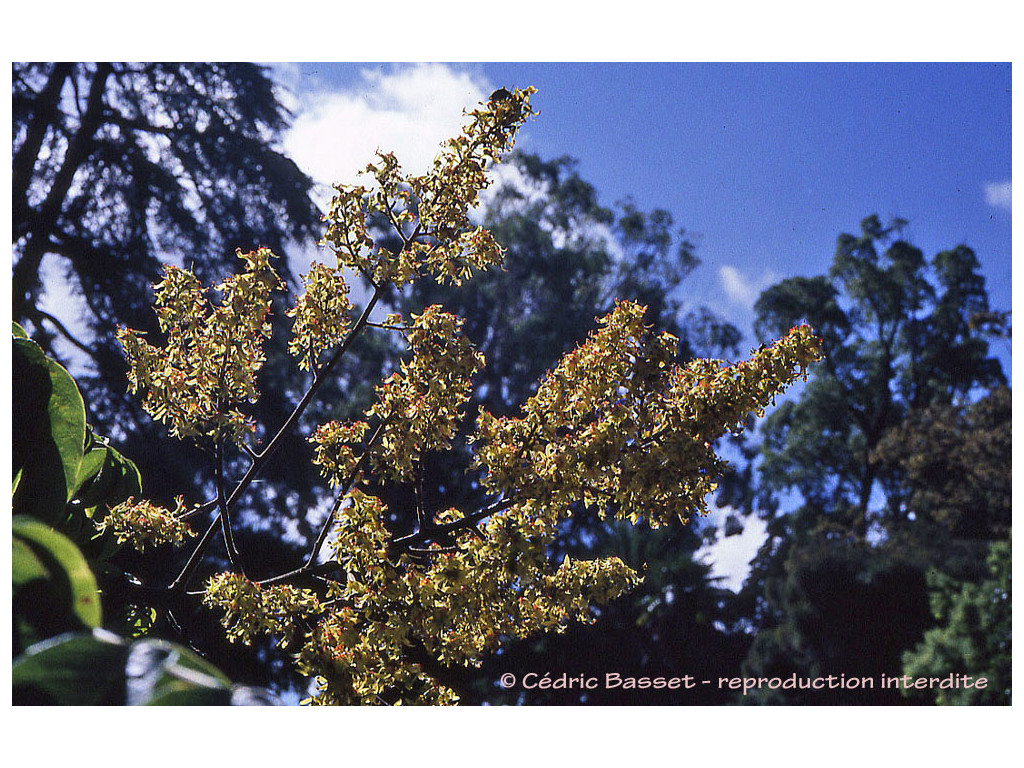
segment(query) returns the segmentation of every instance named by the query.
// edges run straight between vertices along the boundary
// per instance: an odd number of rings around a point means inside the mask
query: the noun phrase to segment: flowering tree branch
[[[472,437],[474,466],[491,501],[476,511],[426,509],[420,484],[423,457],[450,448],[484,359],[462,332],[463,321],[435,304],[407,317],[389,313],[382,323],[369,320],[386,293],[423,278],[456,285],[501,262],[502,250],[487,230],[470,222],[469,212],[488,183],[487,168],[511,148],[518,128],[532,115],[529,90],[499,91],[471,113],[462,134],[449,140],[426,175],[405,175],[394,156],[382,152],[368,168],[374,187],[338,185],[328,212],[324,241],[335,263],[313,263],[292,309],[291,353],[313,380],[283,424],[261,451],[249,443],[255,429],[244,409],[259,396],[254,381],[263,361],[262,341],[270,335],[270,297],[281,286],[268,249],[240,255],[246,270],[216,286],[223,300],[215,307],[192,273],[169,266],[157,288],[157,315],[168,342],[159,348],[127,328],[118,333],[130,365],[129,383],[152,416],[168,425],[173,436],[213,443],[217,498],[201,508],[215,514],[176,578],[165,589],[164,603],[195,596],[220,613],[228,639],[244,643],[266,633],[294,651],[298,669],[317,680],[317,703],[455,702],[457,669],[474,665],[505,640],[592,620],[591,606],[614,599],[639,583],[640,576],[616,557],[551,563],[547,553],[571,507],[655,526],[685,522],[703,511],[721,462],[712,449],[717,439],[763,409],[818,356],[819,343],[805,326],[735,366],[707,360],[681,365],[674,357],[679,340],[646,326],[643,306],[621,301],[590,336],[542,380],[517,417],[497,417],[481,410]],[[232,531],[232,515],[247,489],[293,430],[357,338],[370,328],[401,334],[409,352],[398,368],[377,385],[363,419],[322,423],[311,435],[315,463],[334,491],[335,499],[303,563],[295,569],[255,582],[246,577]],[[405,484],[415,497],[415,530],[397,538],[387,526],[387,507],[369,488],[386,483]],[[207,578],[201,593],[185,592],[219,529],[233,570]],[[251,459],[248,468],[228,493],[222,465],[230,443]],[[345,274],[359,272],[374,286],[371,298],[355,319]],[[402,245],[392,250],[371,234],[371,221],[385,221]],[[182,509],[147,516],[172,529],[197,512]]]

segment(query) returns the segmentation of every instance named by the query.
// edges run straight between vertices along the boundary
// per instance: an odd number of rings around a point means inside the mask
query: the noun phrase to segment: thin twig
[[[217,491],[217,499],[219,511],[218,515],[220,519],[223,536],[229,560],[232,566],[244,575],[244,571],[239,554],[234,541],[231,522],[230,510],[226,502],[224,491],[223,439],[218,439],[216,446],[216,453],[215,464]]]
[[[342,485],[331,511],[323,525],[304,567],[308,569],[313,567],[326,540],[336,515],[342,502],[354,484],[362,470],[370,454],[372,448],[383,433],[387,420],[382,420],[366,443],[359,458]]]
[[[302,578],[311,578],[316,579],[323,575],[335,572],[342,567],[338,562],[331,561],[311,567],[304,565],[291,571],[262,580],[255,582],[260,586],[272,586],[278,584],[285,583]]]
[[[478,523],[494,515],[511,507],[518,502],[514,499],[501,499],[473,513],[467,514],[457,520],[440,525],[430,524],[410,534],[393,540],[391,545],[397,553],[407,551],[417,545],[446,538],[457,532],[477,527]]]
[[[417,522],[417,530],[422,530],[424,525],[424,510],[422,468],[421,460],[415,461],[415,502]]]
[[[382,289],[378,289],[374,293],[359,318],[342,343],[322,370],[323,375],[312,383],[284,423],[264,450],[256,453],[249,467],[224,503],[222,509],[232,509],[249,486],[282,443],[285,437],[295,426],[328,376],[337,366],[367,322],[372,311],[382,294]],[[181,589],[188,581],[201,560],[202,553],[209,544],[211,534],[219,525],[222,512],[218,512],[210,527],[200,539],[183,569],[167,589],[174,590]]]

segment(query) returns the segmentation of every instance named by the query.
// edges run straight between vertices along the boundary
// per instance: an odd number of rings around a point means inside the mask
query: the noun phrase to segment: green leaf
[[[118,470],[118,482],[112,494],[112,498],[115,503],[126,500],[130,497],[138,499],[142,497],[142,483],[141,474],[136,464],[112,448],[107,448],[114,464]]]
[[[127,704],[132,705],[229,705],[231,701],[231,682],[218,669],[189,650],[163,640],[147,639],[133,643],[126,664],[126,678]]]
[[[45,624],[65,624],[73,626],[77,623],[87,629],[101,626],[102,616],[100,597],[95,577],[78,548],[66,537],[37,520],[25,517],[14,517],[12,531],[15,547],[14,576],[14,592],[15,612],[30,616],[45,605],[47,614]]]
[[[229,679],[215,667],[184,647],[162,640],[145,640],[129,643],[104,630],[95,630],[90,634],[64,634],[32,646],[15,661],[12,672],[13,704],[105,705],[186,705],[195,706],[228,705],[232,703],[233,689]],[[256,700],[252,695],[238,700],[250,703]]]
[[[86,419],[84,402],[76,383],[67,371],[54,361],[49,360],[48,365],[54,393],[50,398],[48,409],[52,435],[59,449],[64,470],[66,494],[65,503],[71,499],[77,487],[77,481],[84,450]]]
[[[84,509],[103,504],[109,507],[126,500],[130,497],[142,498],[141,475],[135,463],[110,446],[94,438],[90,429],[88,449],[85,453],[79,471],[76,500]]]
[[[125,664],[130,648],[117,637],[101,629],[89,634],[64,634],[32,646],[14,662],[12,669],[12,703],[16,705],[122,705],[126,703]]]
[[[95,506],[102,497],[95,501],[88,503],[81,495],[82,490],[88,485],[94,485],[94,482],[108,463],[109,450],[104,446],[100,446],[91,449],[83,455],[74,489],[75,494],[85,507]]]
[[[81,485],[76,496],[76,502],[86,509],[105,503],[110,506],[125,499],[114,498],[121,476],[121,470],[114,458],[112,449],[104,448],[91,450],[83,459],[82,470],[80,474]],[[92,469],[93,464],[97,459],[101,459],[102,463],[97,471],[89,476],[85,475],[87,468]]]
[[[12,559],[12,582],[14,591],[17,592],[18,588],[37,579],[50,579],[50,572],[42,561],[25,541],[15,538],[11,541],[13,546]]]
[[[14,337],[19,338],[28,339],[28,334],[21,325],[15,322],[12,322],[12,333]]]
[[[22,472],[13,500],[15,513],[28,514],[50,524],[59,523],[76,488],[86,437],[86,418],[84,402],[75,382],[65,369],[44,354],[40,347],[28,339],[17,337],[13,339],[13,377],[12,450],[14,472]]]

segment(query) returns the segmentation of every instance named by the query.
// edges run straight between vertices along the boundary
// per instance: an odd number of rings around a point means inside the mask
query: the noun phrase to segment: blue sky
[[[698,236],[705,266],[694,278],[698,296],[722,286],[722,268],[733,268],[743,284],[762,288],[765,275],[815,274],[825,269],[840,231],[857,231],[859,220],[870,213],[910,219],[909,235],[928,253],[964,242],[978,251],[998,305],[1010,306],[1010,211],[985,198],[990,185],[1009,185],[1011,174],[1010,65],[851,65],[603,64],[485,66],[482,71],[494,82],[537,85],[541,115],[527,132],[530,145],[543,154],[569,153],[581,159],[581,171],[610,201],[631,193],[643,207],[667,207],[679,223]],[[748,297],[733,289],[731,299]]]
[[[761,290],[785,277],[826,273],[840,232],[858,233],[860,220],[871,214],[908,219],[905,235],[928,255],[964,243],[977,251],[995,308],[1011,308],[1011,67],[1008,63],[910,64],[516,63],[401,64],[315,63],[280,65],[276,71],[295,97],[296,122],[284,145],[297,162],[321,183],[354,182],[376,148],[395,152],[408,170],[424,170],[444,137],[457,132],[463,111],[498,87],[537,87],[533,101],[540,114],[521,131],[518,147],[548,158],[571,154],[606,206],[630,195],[642,209],[665,208],[696,242],[703,264],[681,287],[681,297],[690,305],[706,304],[744,330],[746,347],[757,346],[750,330],[753,304]],[[762,526],[752,520],[743,535],[725,540],[710,556],[735,588],[761,539]],[[1009,374],[1009,344],[999,347]]]
[[[499,86],[538,87],[534,101],[541,114],[524,129],[518,146],[548,158],[568,154],[578,159],[580,174],[595,186],[603,203],[611,204],[630,194],[642,208],[664,207],[697,240],[703,264],[683,288],[748,328],[751,303],[761,289],[785,276],[818,274],[827,269],[839,232],[858,232],[860,219],[872,213],[909,219],[907,234],[928,255],[964,242],[978,252],[996,307],[1009,308],[1011,301],[1011,68],[1008,63],[942,64],[460,64],[432,66],[322,63],[293,65],[288,81],[302,103],[312,96],[322,105],[325,92],[363,107],[361,126],[371,126],[388,119],[407,125],[431,149],[444,136],[432,137],[423,113],[430,109],[452,111]],[[339,118],[334,121],[336,141],[347,135]],[[308,119],[308,106],[299,106],[299,127]],[[387,139],[402,140],[385,134],[376,142],[388,150]],[[316,176],[315,160],[299,159]]]

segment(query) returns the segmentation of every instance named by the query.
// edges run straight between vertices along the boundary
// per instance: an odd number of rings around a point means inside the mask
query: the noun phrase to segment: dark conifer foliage
[[[150,286],[160,279],[163,262],[190,264],[204,283],[211,284],[236,270],[235,250],[266,246],[285,257],[288,245],[320,236],[320,212],[310,196],[312,182],[283,152],[278,143],[291,117],[267,68],[248,63],[14,63],[12,105],[13,272],[12,279],[13,315],[47,351],[61,357],[54,340],[62,336],[84,354],[85,374],[76,372],[97,428],[120,439],[126,452],[138,457],[149,489],[192,486],[202,479],[181,476],[185,446],[155,449],[151,425],[126,395],[125,365],[113,333],[119,324],[157,333]],[[88,332],[76,335],[43,308],[43,295],[64,290],[82,297]],[[44,285],[44,270],[56,279]],[[287,259],[280,264],[287,280]]]
[[[280,99],[267,70],[253,64],[207,64],[46,63],[13,65],[13,234],[15,261],[13,276],[14,318],[52,333],[39,312],[42,259],[53,253],[91,308],[94,331],[105,333],[112,324],[145,320],[149,282],[158,277],[160,260],[172,258],[192,263],[205,281],[218,276],[237,248],[250,249],[258,244],[281,250],[289,240],[319,235],[319,212],[309,196],[312,183],[276,145],[290,118]]]
[[[161,279],[163,262],[190,265],[207,286],[238,270],[236,252],[267,246],[283,258],[278,265],[290,286],[296,285],[286,266],[288,246],[320,237],[321,214],[310,194],[314,184],[281,149],[280,142],[291,117],[269,69],[250,63],[14,63],[13,64],[12,130],[13,315],[48,352],[67,363],[59,337],[74,346],[76,378],[86,400],[91,423],[139,465],[147,496],[167,503],[173,490],[199,502],[209,479],[191,470],[206,464],[189,443],[167,439],[126,393],[125,361],[113,336],[118,324],[142,329],[158,338],[150,286]],[[305,517],[296,511],[313,504],[303,462],[281,462],[270,471],[254,508],[289,504],[296,512],[290,524],[301,536]],[[77,332],[43,308],[46,293],[60,298],[65,292],[80,297],[86,309]],[[262,567],[273,567],[291,551],[281,543],[281,524],[241,535],[269,538]],[[282,423],[291,404],[284,399],[262,399],[259,421],[273,426]],[[122,567],[145,578],[169,567],[157,556],[141,562],[126,561]],[[270,357],[288,358],[281,341],[268,350]],[[258,671],[234,669],[240,679],[260,680]],[[297,437],[291,449],[304,457],[305,443]],[[299,492],[284,496],[286,486]]]

